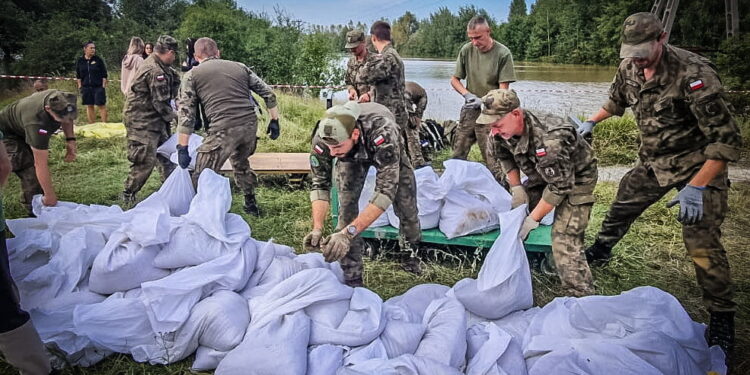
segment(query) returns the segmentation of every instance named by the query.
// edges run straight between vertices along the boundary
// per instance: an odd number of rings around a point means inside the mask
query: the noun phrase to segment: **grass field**
[[[612,295],[642,285],[656,286],[676,296],[693,318],[700,322],[707,322],[707,315],[703,307],[692,264],[685,254],[680,226],[675,219],[677,209],[666,209],[665,202],[675,194],[671,194],[646,211],[615,250],[615,256],[607,267],[593,269],[599,294]],[[63,163],[64,145],[60,137],[54,137],[51,152],[51,167],[54,182],[60,200],[89,204],[116,205],[128,169],[123,138],[78,140],[78,160],[74,163]],[[301,239],[310,228],[310,211],[307,190],[287,188],[285,178],[265,177],[257,193],[264,216],[257,218],[242,214],[242,196],[235,191],[232,212],[239,213],[250,223],[254,237],[260,240],[272,239],[300,250]],[[740,361],[739,374],[750,373],[750,280],[750,250],[747,245],[750,239],[750,184],[732,184],[730,195],[730,212],[723,226],[724,240],[736,285],[736,301],[740,306],[737,318],[737,357]],[[387,258],[366,261],[365,284],[385,299],[402,293],[414,285],[425,283],[453,284],[464,277],[476,276],[479,265],[474,249],[465,249],[454,257],[438,256],[437,260],[429,260],[425,271],[420,277],[402,271],[397,263]],[[259,152],[280,151],[307,152],[311,127],[324,111],[322,105],[317,101],[282,95],[280,99],[282,134],[280,140],[272,141],[265,136],[265,119],[259,125]],[[597,151],[602,164],[630,164],[635,158],[635,141],[637,134],[633,120],[628,118],[604,123],[597,127]],[[116,355],[91,368],[65,369],[64,374],[182,374],[189,369],[193,358],[168,366],[152,366],[136,363],[126,355]],[[611,183],[600,183],[595,191],[597,199],[587,234],[587,244],[591,243],[615,194],[616,186]],[[543,305],[562,294],[556,278],[533,272],[535,304]],[[12,175],[9,184],[4,188],[3,201],[7,218],[22,217],[23,211],[19,203],[19,180]],[[155,173],[137,198],[142,199],[159,187],[158,178]],[[117,97],[109,89],[111,103],[110,120],[118,120]],[[0,374],[11,373],[7,365],[0,363]],[[448,156],[443,152],[436,160],[436,164]],[[9,100],[0,100],[0,107],[8,104]],[[743,130],[747,129],[747,122],[743,122]],[[476,150],[471,154],[477,158]]]

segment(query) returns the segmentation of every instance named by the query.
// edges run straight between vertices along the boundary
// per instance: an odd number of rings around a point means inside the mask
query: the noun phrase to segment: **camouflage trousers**
[[[395,213],[400,218],[400,242],[405,242],[412,246],[417,246],[421,240],[421,230],[418,217],[416,198],[416,184],[413,169],[406,159],[406,154],[402,150],[401,155],[402,160],[399,175],[398,187],[393,202]],[[349,162],[338,160],[335,167],[334,176],[338,188],[339,210],[338,224],[336,231],[342,230],[345,226],[350,224],[359,214],[359,199],[364,185],[368,170],[371,164],[367,163]],[[340,263],[344,273],[346,284],[352,286],[361,286],[363,282],[363,266],[362,255],[364,248],[364,240],[358,235],[351,242],[350,250]]]
[[[730,269],[725,250],[721,242],[721,232],[720,227],[728,210],[728,190],[714,187],[710,184],[703,192],[704,215],[702,220],[694,225],[682,225],[683,240],[688,254],[692,259],[698,283],[702,289],[704,303],[710,311],[736,311],[736,306],[733,300],[733,288],[730,276]],[[615,201],[611,206],[597,237],[597,242],[611,249],[627,232],[632,224],[645,209],[662,198],[670,190],[683,188],[688,180],[669,186],[660,186],[652,170],[640,164],[627,173],[620,182]],[[725,173],[718,179],[727,179]]]
[[[155,166],[159,166],[162,183],[168,177],[175,168],[175,164],[165,157],[157,153],[157,148],[165,142],[170,136],[169,125],[165,123],[164,127],[159,131],[154,131],[146,129],[137,129],[127,128],[127,158],[131,163],[130,170],[128,175],[124,184],[124,193],[134,195],[144,186],[151,174]]]
[[[21,202],[28,213],[32,213],[32,200],[34,195],[44,194],[36,175],[33,152],[28,144],[21,140],[10,138],[5,138],[3,142],[10,160],[12,170],[19,178],[22,191],[21,198]]]
[[[453,151],[452,158],[466,160],[472,146],[476,143],[478,144],[484,161],[487,167],[499,183],[504,184],[505,175],[501,167],[492,154],[490,139],[490,130],[489,125],[475,123],[481,112],[481,109],[462,109],[460,115],[459,124],[455,132],[453,144]]]
[[[562,285],[567,295],[578,297],[595,294],[592,275],[584,253],[584,246],[585,232],[588,225],[594,200],[593,195],[588,194],[576,196],[571,203],[571,196],[566,197],[555,209],[554,220],[552,227],[552,251],[556,269]],[[544,186],[527,189],[530,200],[530,209],[536,206],[541,198]]]
[[[410,161],[412,166],[415,168],[422,166],[426,163],[425,159],[422,153],[422,149],[420,141],[420,123],[415,121],[410,117],[406,116],[405,126],[401,126],[403,142],[406,147],[406,152]]]
[[[256,132],[257,126],[254,120],[249,125],[235,126],[221,129],[209,128],[209,133],[199,148],[195,166],[195,170],[192,176],[193,182],[196,187],[200,173],[207,168],[218,173],[225,162],[229,160],[232,166],[235,183],[245,195],[254,194],[254,188],[257,183],[257,176],[250,166],[248,159],[255,151],[257,139]]]

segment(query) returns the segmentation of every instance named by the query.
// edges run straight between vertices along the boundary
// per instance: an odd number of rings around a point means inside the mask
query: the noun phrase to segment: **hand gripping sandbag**
[[[499,219],[501,223],[501,234],[494,242],[481,268],[477,279],[465,278],[454,285],[452,292],[459,301],[472,313],[487,319],[498,319],[514,311],[530,308],[533,304],[533,299],[530,272],[528,263],[523,245],[518,239],[517,234],[526,215],[526,205],[522,205],[511,211],[500,215]]]
[[[157,149],[157,153],[169,159],[172,163],[177,164],[177,152],[176,147],[178,143],[178,134],[174,134],[161,145]],[[191,134],[188,143],[188,152],[191,157],[191,161],[188,167],[190,171],[194,170],[197,152],[197,150],[200,146],[204,138],[197,134]]]

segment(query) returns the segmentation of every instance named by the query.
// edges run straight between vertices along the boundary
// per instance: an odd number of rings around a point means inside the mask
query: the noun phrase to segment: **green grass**
[[[598,293],[612,295],[642,285],[653,285],[675,295],[695,320],[706,323],[707,315],[703,307],[693,268],[683,246],[680,226],[675,219],[676,209],[669,210],[663,206],[673,193],[646,211],[615,250],[615,257],[607,267],[593,269]],[[90,204],[119,205],[118,197],[129,166],[125,156],[125,142],[123,138],[102,139],[80,138],[78,160],[74,163],[63,163],[64,145],[60,137],[54,137],[51,150],[51,169],[60,200]],[[231,211],[240,214],[250,223],[253,237],[262,240],[273,238],[300,251],[300,244],[310,225],[310,211],[307,191],[303,189],[289,189],[283,177],[263,177],[258,192],[259,204],[265,214],[258,219],[241,213],[242,197],[236,190]],[[738,373],[750,373],[750,361],[744,353],[750,353],[750,252],[747,246],[750,237],[750,184],[734,183],[730,191],[730,212],[723,226],[724,244],[728,252],[737,294],[735,300],[740,306],[737,318],[737,358],[741,361]],[[433,253],[424,273],[418,276],[402,271],[397,262],[387,257],[365,261],[365,284],[385,299],[403,293],[412,286],[424,283],[451,285],[465,277],[476,277],[482,256],[475,256],[473,249],[463,249],[453,260],[444,250]],[[259,151],[308,151],[311,127],[324,111],[320,102],[280,94],[279,100],[282,117],[282,137],[273,142],[264,135],[265,125],[260,126]],[[188,371],[193,358],[168,366],[152,366],[136,363],[126,355],[114,355],[93,368],[65,369],[64,374],[181,374]],[[616,184],[600,183],[595,191],[597,199],[587,233],[587,244],[591,243],[615,194]],[[534,301],[541,306],[563,293],[556,278],[533,272]],[[19,201],[20,189],[17,177],[11,176],[8,186],[4,187],[3,204],[8,218],[20,217],[24,214]],[[625,147],[632,139],[615,129],[629,124],[610,120],[597,127],[598,138],[617,138],[597,147]],[[158,176],[154,173],[138,198],[142,199],[159,187]],[[0,362],[0,373],[11,373],[9,366]],[[449,156],[446,151],[435,157],[437,163]],[[470,159],[479,160],[477,151],[473,149]]]

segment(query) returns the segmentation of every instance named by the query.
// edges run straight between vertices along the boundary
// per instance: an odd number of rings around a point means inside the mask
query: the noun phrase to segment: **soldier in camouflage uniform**
[[[734,313],[736,309],[726,253],[721,243],[720,227],[726,215],[729,184],[727,162],[735,161],[740,157],[741,141],[739,131],[724,97],[723,89],[714,67],[708,60],[696,54],[665,44],[666,35],[659,20],[651,13],[637,13],[625,19],[620,57],[624,59],[620,65],[610,89],[609,99],[595,115],[581,126],[580,133],[590,133],[595,123],[614,115],[621,116],[627,107],[632,107],[640,132],[639,162],[620,182],[616,198],[610,209],[594,244],[586,252],[590,261],[607,261],[613,248],[643,211],[673,189],[680,191],[670,205],[680,204],[678,219],[683,225],[683,238],[688,254],[692,258],[705,303],[711,315],[709,330],[709,344],[719,344],[731,356],[734,339]]]
[[[257,142],[257,123],[254,102],[250,99],[254,91],[264,99],[271,118],[267,131],[271,139],[276,139],[280,134],[279,117],[275,95],[270,87],[257,76],[253,71],[242,63],[220,59],[219,52],[216,42],[209,38],[199,38],[195,44],[195,57],[201,63],[184,75],[179,98],[180,106],[178,126],[179,139],[178,154],[180,166],[186,169],[190,161],[190,157],[187,151],[188,140],[194,130],[198,102],[202,103],[210,126],[207,131],[207,135],[199,149],[192,180],[196,186],[200,173],[207,168],[218,172],[228,158],[231,162],[235,181],[242,191],[245,199],[244,211],[255,216],[260,216],[254,190],[257,180],[255,172],[251,169],[248,159],[255,151]]]
[[[364,33],[360,30],[351,30],[346,35],[347,42],[345,48],[351,51],[352,55],[347,62],[347,67],[345,75],[345,84],[347,85],[348,99],[360,102],[371,102],[375,95],[374,90],[370,85],[365,82],[366,70],[365,71],[366,64],[374,55],[367,50],[366,46]]]
[[[592,147],[577,133],[576,128],[559,117],[549,114],[536,114],[519,107],[519,100],[514,90],[498,89],[490,91],[483,99],[483,109],[476,122],[490,127],[494,157],[508,177],[511,187],[513,208],[523,204],[530,204],[531,211],[523,223],[519,236],[524,241],[529,232],[537,227],[544,216],[555,208],[555,216],[552,231],[552,250],[558,274],[567,293],[574,296],[586,296],[595,292],[591,273],[584,254],[584,237],[594,200],[593,192],[597,181],[597,168]],[[522,186],[520,178],[520,171],[529,177]]]
[[[481,16],[476,16],[469,21],[467,28],[467,35],[471,41],[463,45],[456,60],[455,70],[450,82],[453,89],[464,97],[465,102],[460,111],[459,123],[452,138],[453,153],[452,158],[463,159],[467,158],[471,148],[475,143],[479,146],[482,156],[488,168],[498,182],[505,185],[503,171],[495,162],[490,152],[489,129],[484,125],[476,123],[476,119],[480,114],[480,98],[487,94],[491,90],[500,88],[507,89],[511,83],[515,81],[514,65],[511,52],[506,46],[492,39],[490,28],[485,18]],[[465,79],[467,85],[461,83]]]
[[[411,81],[406,81],[405,86],[405,95],[406,109],[411,121],[412,121],[412,117],[416,117],[416,123],[420,124],[428,102],[427,94],[422,86],[415,82]]]
[[[417,213],[415,176],[402,145],[398,126],[388,108],[376,103],[358,103],[351,101],[343,105],[338,105],[329,109],[314,131],[310,159],[313,177],[311,196],[313,229],[304,239],[303,246],[308,252],[322,249],[327,261],[340,260],[347,284],[351,286],[363,286],[363,275],[362,252],[365,244],[359,235],[392,204],[400,221],[400,232],[403,246],[413,251],[421,240],[421,232]],[[322,238],[323,227],[329,206],[332,176],[335,172],[340,210],[336,232],[327,238]],[[360,214],[358,204],[369,167],[374,166],[377,170],[375,191],[367,207]],[[338,161],[333,165],[334,157]]]
[[[168,158],[156,153],[157,148],[171,136],[171,122],[177,118],[175,101],[178,92],[180,81],[178,74],[170,65],[175,61],[178,47],[177,41],[171,36],[163,35],[158,40],[151,55],[145,60],[136,72],[126,96],[124,111],[124,122],[126,130],[128,146],[127,157],[131,164],[130,171],[124,185],[122,196],[125,206],[131,206],[135,201],[135,197],[146,182],[154,168],[158,163],[163,182],[175,168]]]
[[[73,162],[76,157],[76,140],[74,135],[73,122],[77,117],[76,94],[52,89],[35,93],[10,104],[0,111],[0,130],[5,136],[3,142],[10,160],[12,170],[20,179],[22,192],[21,201],[28,213],[32,216],[32,197],[37,194],[43,194],[42,201],[43,205],[54,206],[58,201],[52,182],[48,164],[50,138],[61,126],[66,138],[66,149],[65,162]]]
[[[373,101],[387,107],[393,114],[400,129],[409,159],[414,167],[419,167],[425,164],[421,151],[421,146],[419,140],[419,128],[410,124],[406,110],[405,91],[404,64],[396,50],[391,44],[390,27],[388,23],[383,21],[376,21],[371,28],[371,39],[374,46],[378,49],[379,53],[366,63],[366,73],[364,81],[374,87],[375,97]]]

